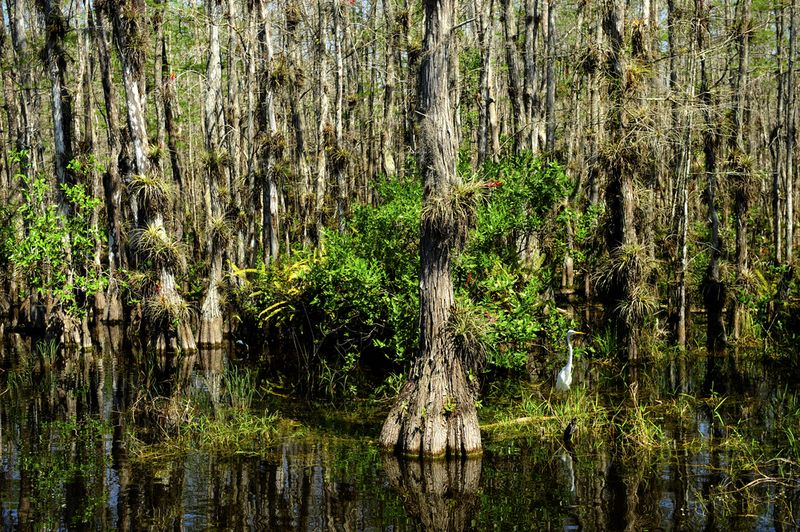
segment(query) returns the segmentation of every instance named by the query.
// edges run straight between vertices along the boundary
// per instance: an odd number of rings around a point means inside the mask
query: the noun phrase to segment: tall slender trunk
[[[163,44],[165,40],[164,21],[164,15],[166,8],[163,0],[156,0],[152,19],[154,39],[153,48],[154,52],[153,71],[153,86],[155,94],[153,100],[155,109],[156,125],[156,146],[155,153],[158,157],[151,157],[156,163],[161,174],[165,172],[166,138],[166,123],[164,107],[164,97],[165,85],[164,72],[165,50]]]
[[[500,150],[499,131],[497,120],[497,107],[494,86],[493,46],[494,38],[494,0],[476,0],[474,9],[477,15],[477,22],[478,44],[481,56],[481,67],[479,81],[479,88],[480,94],[477,142],[478,146],[478,156],[477,160],[479,165],[488,159],[493,159],[498,156]],[[527,75],[526,77],[526,89],[528,86]]]
[[[28,46],[28,31],[30,27],[30,20],[26,21],[25,12],[25,2],[19,1],[11,3],[9,11],[9,27],[14,55],[14,71],[18,77],[22,89],[17,92],[17,107],[19,111],[19,121],[15,148],[21,155],[19,173],[35,175],[41,170],[41,163],[40,150],[35,148],[35,137],[40,128],[37,114],[29,108],[35,103],[31,70],[33,63],[30,50]]]
[[[278,188],[274,168],[282,143],[279,135],[275,112],[275,86],[272,81],[274,57],[271,28],[268,11],[265,0],[258,0],[258,16],[260,55],[264,57],[260,77],[263,81],[260,89],[258,105],[258,115],[259,129],[266,142],[261,142],[260,149],[263,214],[262,242],[266,264],[278,258],[280,246],[279,203]]]
[[[297,210],[301,223],[302,243],[308,247],[312,242],[311,230],[314,225],[314,200],[311,182],[311,174],[307,157],[305,121],[302,108],[302,99],[305,95],[303,78],[300,74],[303,63],[300,54],[299,34],[301,19],[301,7],[293,0],[287,0],[286,14],[285,53],[289,60],[290,69],[288,95],[292,128],[294,135],[294,156],[296,180],[297,200]]]
[[[2,2],[0,3],[0,84],[2,84],[3,106],[6,121],[5,129],[0,121],[0,128],[9,136],[0,139],[0,147],[2,147],[2,160],[0,164],[0,204],[6,205],[12,189],[12,177],[16,172],[11,166],[8,150],[16,148],[15,144],[20,135],[19,113],[14,92],[14,83],[12,47],[8,45],[8,31],[6,27],[6,16],[10,20]]]
[[[691,175],[692,157],[692,138],[695,96],[696,64],[696,39],[690,39],[689,64],[688,69],[689,75],[688,86],[690,91],[689,98],[684,104],[682,124],[678,117],[677,105],[673,110],[673,120],[676,127],[680,126],[682,130],[679,153],[676,157],[677,164],[676,171],[678,178],[676,203],[679,203],[680,214],[677,218],[678,236],[678,249],[676,254],[679,262],[678,269],[678,314],[676,334],[676,342],[682,349],[686,348],[688,307],[687,298],[688,251],[689,203],[689,180]],[[672,94],[677,89],[677,73],[672,70],[673,64],[670,71],[670,85]],[[671,26],[670,33],[675,30]]]
[[[325,198],[328,185],[328,150],[332,145],[333,137],[330,120],[330,105],[327,80],[328,56],[326,44],[328,7],[334,4],[321,1],[317,3],[318,9],[317,44],[317,63],[316,68],[318,77],[316,91],[318,110],[316,168],[313,185],[314,200],[312,217],[314,221],[313,242],[318,246],[322,245],[324,226]]]
[[[608,117],[609,140],[614,147],[614,153],[610,155],[606,164],[607,181],[606,198],[612,221],[607,231],[607,244],[614,261],[631,260],[638,262],[642,260],[635,219],[636,194],[631,162],[638,147],[633,146],[626,129],[624,106],[627,89],[624,45],[625,3],[608,1],[606,5],[603,22],[603,29],[610,45],[607,76],[609,88],[610,110]],[[617,334],[630,361],[639,358],[639,342],[643,317],[634,304],[641,283],[646,282],[642,277],[641,268],[632,267],[624,269],[617,269],[610,287],[610,292],[618,328]],[[629,307],[629,312],[622,314],[621,309]]]
[[[530,124],[528,134],[528,148],[534,153],[538,153],[540,149],[541,123],[541,113],[540,82],[539,69],[537,63],[538,54],[537,45],[537,38],[541,24],[540,0],[525,0],[525,31],[525,65],[524,98],[527,124]]]
[[[784,122],[786,143],[785,154],[785,195],[786,209],[785,224],[786,229],[785,248],[785,260],[790,266],[793,262],[794,222],[794,196],[795,140],[796,136],[795,125],[795,64],[794,59],[796,43],[796,0],[790,0],[788,11],[789,20],[788,25],[788,38],[786,80],[786,97]]]
[[[205,3],[208,23],[209,43],[204,104],[203,108],[206,157],[205,182],[206,206],[206,255],[210,261],[208,284],[201,308],[201,318],[198,344],[202,347],[219,347],[222,343],[223,322],[219,290],[219,285],[222,280],[222,266],[225,249],[229,243],[223,204],[219,189],[225,185],[227,170],[225,162],[223,140],[225,133],[222,98],[222,72],[220,42],[220,27],[222,11],[221,0],[212,0]],[[235,163],[228,160],[229,165]]]
[[[245,194],[243,179],[246,169],[246,153],[242,146],[242,116],[240,100],[241,89],[239,79],[241,48],[240,43],[241,38],[240,29],[237,24],[238,18],[237,1],[227,0],[227,16],[228,35],[227,58],[227,97],[224,101],[225,116],[228,120],[225,136],[230,161],[226,184],[230,199],[229,204],[236,215],[233,230],[235,239],[232,244],[231,257],[235,264],[241,265],[245,264],[246,247],[247,219],[253,217],[249,214],[253,209],[254,204],[250,194]],[[239,278],[233,277],[234,282],[238,282]]]
[[[348,194],[346,168],[348,162],[343,144],[344,140],[344,130],[343,115],[345,80],[343,49],[345,38],[345,30],[343,24],[346,20],[342,12],[343,6],[337,2],[332,2],[332,26],[334,47],[335,79],[334,124],[335,146],[332,159],[333,171],[337,188],[336,216],[339,233],[344,233],[346,220]]]
[[[523,89],[520,73],[517,45],[516,17],[514,12],[512,0],[502,0],[501,20],[503,25],[504,42],[508,75],[508,92],[511,103],[511,133],[514,143],[514,152],[525,149],[526,123],[524,119],[524,112]]]
[[[546,136],[545,149],[550,154],[554,153],[555,145],[555,128],[556,124],[555,105],[555,74],[554,70],[555,58],[556,29],[555,18],[555,0],[548,0],[547,9],[547,43],[546,66],[546,103],[545,107],[546,123]]]
[[[133,183],[152,176],[148,155],[148,140],[145,118],[145,99],[143,94],[145,58],[143,45],[147,28],[146,6],[144,0],[125,0],[107,4],[113,24],[115,40],[122,65],[122,75],[125,88],[128,120],[128,129],[133,149],[133,161],[127,177]],[[153,308],[159,308],[144,324],[152,348],[160,352],[169,350],[196,351],[195,339],[184,312],[185,302],[177,289],[174,270],[177,261],[172,257],[167,260],[158,260],[156,267],[159,274],[159,282],[148,296],[148,304]],[[163,239],[171,239],[164,222],[164,214],[170,200],[165,194],[145,194],[143,190],[133,190],[131,196],[133,223],[137,230],[157,234]]]
[[[54,166],[58,184],[74,184],[74,178],[66,167],[73,157],[73,121],[72,96],[67,87],[65,79],[66,71],[66,54],[63,41],[67,31],[66,22],[61,12],[62,8],[59,0],[39,0],[38,4],[45,18],[45,24],[47,31],[45,47],[45,60],[51,86],[51,99],[54,141]],[[69,209],[62,197],[62,206]]]
[[[109,280],[106,296],[106,308],[102,319],[107,322],[116,323],[123,321],[123,311],[118,281],[116,275],[119,268],[127,264],[126,252],[122,240],[122,186],[120,177],[119,160],[122,148],[119,136],[119,117],[116,105],[117,98],[111,70],[111,61],[103,15],[95,5],[95,13],[89,12],[89,25],[95,34],[93,41],[97,49],[103,91],[109,161],[102,178],[106,213]]]
[[[258,1],[251,1],[246,4],[247,27],[245,35],[244,54],[246,58],[245,78],[246,106],[246,132],[244,140],[244,155],[246,163],[245,185],[246,189],[251,196],[250,202],[254,211],[246,219],[246,233],[247,249],[246,264],[256,263],[259,258],[258,253],[262,251],[259,246],[261,240],[257,232],[258,222],[264,219],[264,205],[260,194],[256,168],[259,162],[256,144],[258,106],[257,87],[257,57],[260,62],[258,35],[260,6]]]
[[[723,316],[723,312],[726,296],[726,285],[721,281],[719,262],[721,254],[721,243],[717,199],[717,158],[719,142],[719,128],[713,117],[716,103],[711,93],[707,61],[705,53],[707,48],[706,41],[709,31],[708,11],[704,0],[694,0],[697,20],[697,49],[700,59],[700,99],[703,106],[704,127],[703,144],[706,184],[706,196],[710,234],[709,251],[710,257],[702,288],[707,314],[707,345],[710,351],[717,351],[725,345],[726,337]]]
[[[67,87],[66,78],[66,52],[64,48],[64,40],[68,31],[68,21],[63,15],[60,0],[38,0],[37,4],[44,18],[46,31],[44,61],[50,80],[52,121],[54,142],[53,158],[55,173],[59,187],[57,196],[60,213],[68,218],[73,212],[73,207],[62,187],[66,185],[73,185],[77,183],[75,174],[68,167],[73,158],[73,137],[74,133],[73,98]],[[45,317],[47,329],[54,325],[59,327],[62,341],[67,344],[86,346],[91,345],[90,338],[82,338],[83,327],[81,321],[85,324],[85,317],[78,321],[68,314],[65,308],[59,308],[56,316],[48,312]],[[72,285],[76,276],[85,275],[85,265],[73,263],[71,235],[67,234],[62,241],[66,251],[67,273],[66,284]],[[83,307],[85,298],[81,292],[76,290],[75,297],[78,305]]]
[[[729,168],[732,173],[734,188],[734,215],[736,222],[736,274],[737,284],[740,284],[748,268],[748,244],[747,225],[751,194],[752,167],[749,137],[745,132],[749,130],[749,111],[745,104],[749,99],[750,16],[751,0],[742,0],[739,4],[740,13],[736,46],[738,54],[738,66],[733,85],[733,126],[734,130],[729,147]],[[746,309],[737,296],[733,300],[732,335],[734,339],[740,338]]]
[[[784,247],[783,240],[783,189],[784,161],[783,152],[784,142],[781,141],[784,127],[784,66],[783,62],[784,48],[784,19],[782,10],[776,9],[776,29],[775,33],[776,43],[776,83],[777,89],[775,111],[775,124],[770,136],[770,149],[772,153],[772,210],[773,234],[776,262],[782,264]]]

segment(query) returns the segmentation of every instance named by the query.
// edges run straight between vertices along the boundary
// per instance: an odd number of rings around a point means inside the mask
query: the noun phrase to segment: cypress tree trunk
[[[395,121],[397,113],[396,102],[397,84],[399,80],[399,61],[396,57],[400,54],[401,46],[399,27],[395,19],[396,15],[392,1],[386,1],[383,10],[385,22],[385,27],[389,30],[390,38],[387,38],[384,53],[386,76],[384,87],[382,126],[380,135],[381,163],[381,170],[387,176],[393,176],[397,174],[397,169],[394,154],[395,148]]]
[[[146,128],[143,90],[145,59],[144,53],[145,33],[147,28],[146,8],[144,0],[126,0],[108,4],[114,28],[115,39],[122,66],[123,82],[125,87],[128,127],[133,149],[133,164],[128,177],[132,182],[131,204],[134,224],[140,234],[159,239],[164,245],[172,240],[165,225],[164,216],[168,209],[170,200],[166,178],[162,175],[152,175],[148,157],[148,138]],[[169,349],[187,351],[196,351],[195,338],[187,320],[186,304],[176,286],[174,269],[180,261],[179,257],[171,253],[164,257],[156,257],[155,264],[160,279],[147,299],[149,314],[145,332],[154,348],[162,353]],[[140,245],[139,253],[146,253],[146,247]]]
[[[540,137],[542,121],[541,112],[541,101],[539,93],[539,74],[537,66],[537,37],[541,23],[540,0],[525,0],[525,60],[524,100],[526,111],[526,120],[530,126],[527,133],[528,141],[528,147],[534,153],[538,153],[540,149]]]
[[[45,50],[45,67],[49,74],[50,82],[54,145],[54,167],[58,185],[76,185],[75,175],[67,167],[73,158],[73,146],[74,124],[72,104],[74,100],[66,85],[66,53],[64,49],[64,41],[68,28],[68,21],[63,17],[60,1],[40,0],[37,3],[45,21],[46,37]],[[66,312],[66,308],[53,308],[53,312],[46,312],[45,319],[47,328],[59,333],[65,344],[87,346],[92,344],[89,338],[82,338],[86,316],[80,322]],[[65,235],[63,244],[66,250],[66,260],[68,264],[67,283],[72,284],[76,275],[82,275],[85,271],[76,271],[72,259],[70,235]],[[58,196],[59,209],[65,217],[71,216],[73,210],[63,191],[59,188]],[[76,289],[76,303],[82,307],[85,297]],[[51,304],[46,301],[46,307],[51,310]]]
[[[96,43],[103,90],[109,162],[103,176],[104,203],[106,212],[109,282],[106,294],[106,306],[102,319],[107,322],[116,323],[123,321],[123,311],[116,274],[117,270],[126,264],[126,256],[121,239],[122,215],[122,188],[120,176],[119,159],[122,152],[122,147],[119,137],[119,117],[116,105],[116,90],[112,79],[110,55],[103,18],[100,8],[96,6],[95,13],[89,12],[89,25],[95,34],[93,42]]]
[[[21,158],[19,165],[19,171],[24,174],[35,175],[41,170],[41,148],[34,147],[37,142],[36,136],[40,130],[38,114],[35,109],[37,100],[34,96],[31,68],[34,64],[33,55],[28,46],[28,32],[33,25],[31,20],[26,20],[25,3],[19,2],[5,3],[9,9],[9,27],[14,55],[14,72],[18,78],[21,89],[17,91],[19,119],[15,149],[19,152],[24,154]]]
[[[293,156],[295,165],[298,214],[301,220],[302,242],[305,246],[311,245],[312,241],[310,232],[314,224],[313,214],[314,210],[314,198],[312,192],[310,169],[307,158],[306,137],[306,127],[300,98],[304,95],[303,61],[301,60],[300,25],[302,19],[301,6],[293,0],[287,0],[285,13],[286,19],[286,30],[284,42],[285,48],[284,52],[289,61],[288,90],[288,95],[292,127],[294,135],[294,151]]]
[[[326,19],[328,15],[328,6],[326,2],[318,2],[318,21],[317,30],[318,36],[316,64],[317,76],[316,99],[318,120],[317,124],[316,169],[313,184],[313,207],[311,215],[313,219],[313,242],[318,247],[322,245],[322,235],[324,228],[325,197],[328,186],[328,166],[327,155],[332,135],[330,119],[330,104],[326,77],[329,66],[324,35],[327,34]]]
[[[200,347],[219,347],[222,343],[223,318],[220,306],[219,285],[222,279],[222,269],[224,248],[230,235],[223,216],[223,208],[219,190],[223,183],[223,173],[227,173],[226,164],[234,163],[223,156],[223,147],[222,143],[225,125],[222,108],[222,74],[219,30],[222,6],[219,0],[206,1],[209,30],[209,53],[207,67],[204,112],[206,163],[206,222],[207,256],[210,261],[210,267],[207,290],[202,303],[199,342]]]
[[[703,138],[706,184],[706,200],[708,204],[708,218],[710,225],[710,259],[702,288],[707,314],[707,345],[710,351],[716,351],[724,346],[726,339],[723,317],[723,311],[726,295],[726,288],[720,277],[719,261],[721,253],[721,244],[717,203],[717,156],[719,141],[718,127],[712,117],[712,107],[714,103],[709,87],[707,63],[704,53],[706,49],[706,37],[708,33],[708,14],[703,0],[695,0],[695,7],[697,20],[697,50],[700,56],[700,98],[703,105],[703,112],[705,123]]]
[[[511,105],[511,134],[513,139],[515,152],[525,149],[526,125],[524,107],[522,82],[520,72],[516,42],[517,38],[516,19],[512,0],[502,0],[501,18],[505,43],[506,60],[508,72],[508,94]]]
[[[783,62],[784,48],[783,44],[784,20],[782,10],[776,7],[776,22],[775,39],[777,68],[775,76],[777,88],[775,110],[775,125],[770,134],[769,144],[772,157],[772,211],[773,233],[776,263],[782,263],[784,247],[783,240],[783,222],[784,192],[782,187],[784,171],[784,161],[783,152],[784,142],[782,142],[784,111],[784,67]]]
[[[555,58],[556,26],[555,28],[555,0],[548,0],[547,7],[547,46],[546,69],[546,104],[545,108],[546,124],[546,136],[545,149],[551,156],[555,148],[555,74],[554,70]]]
[[[347,160],[344,154],[344,132],[343,115],[345,79],[343,52],[346,31],[342,24],[347,21],[342,12],[343,6],[338,2],[332,2],[332,28],[334,44],[335,84],[334,125],[335,145],[333,151],[332,164],[337,190],[336,212],[337,226],[340,233],[344,233],[347,209],[347,181],[346,168]],[[388,149],[383,135],[381,141],[384,149]]]
[[[477,16],[477,26],[478,44],[481,55],[481,67],[479,81],[479,113],[477,138],[478,152],[477,161],[479,165],[488,159],[494,159],[500,151],[499,131],[497,125],[497,106],[493,87],[494,81],[494,72],[492,58],[492,54],[494,30],[494,0],[475,0],[475,9]],[[526,73],[526,96],[530,83]]]
[[[385,422],[380,437],[380,446],[406,455],[423,456],[463,455],[479,453],[481,449],[480,434],[474,400],[475,390],[468,376],[470,371],[464,352],[456,348],[456,342],[449,324],[454,308],[454,296],[450,269],[453,250],[465,229],[460,224],[460,215],[453,210],[453,196],[459,182],[456,170],[457,142],[449,78],[451,54],[455,54],[452,32],[455,0],[426,0],[423,60],[419,80],[420,110],[420,136],[419,159],[424,181],[423,215],[421,224],[420,321],[420,350],[408,380]]]
[[[749,113],[746,109],[745,104],[749,90],[749,41],[751,0],[744,0],[738,4],[741,11],[739,18],[739,28],[736,45],[738,50],[738,67],[733,86],[733,120],[734,134],[731,138],[731,146],[729,150],[729,166],[733,175],[734,201],[734,214],[736,222],[736,272],[737,284],[740,283],[748,268],[748,246],[747,229],[748,213],[751,197],[751,164],[749,159],[751,147],[744,132],[749,128]],[[732,334],[735,340],[741,337],[745,308],[735,296],[733,300]]]
[[[614,317],[618,324],[618,336],[625,349],[628,360],[638,359],[640,331],[643,317],[633,305],[637,287],[642,281],[642,259],[635,222],[635,211],[636,201],[633,174],[637,169],[634,164],[638,148],[632,145],[626,131],[624,107],[626,89],[624,45],[625,3],[608,1],[605,7],[603,29],[610,45],[608,57],[608,75],[610,107],[608,124],[609,141],[614,147],[606,162],[606,170],[608,183],[605,194],[611,221],[607,230],[607,245],[613,261],[628,263],[624,268],[615,267],[609,291]],[[628,312],[620,312],[627,306]]]
[[[258,149],[261,172],[262,205],[263,211],[262,241],[265,263],[270,263],[278,258],[280,247],[279,201],[278,186],[273,169],[282,149],[284,142],[279,136],[275,110],[276,105],[275,84],[273,80],[274,56],[272,44],[272,35],[268,12],[265,0],[258,0],[257,5],[257,18],[259,50],[260,56],[264,58],[258,77],[262,80],[258,101],[258,124],[261,140]]]
[[[795,147],[795,65],[794,58],[796,41],[795,10],[795,0],[790,0],[788,7],[788,39],[786,81],[786,96],[784,121],[785,145],[785,203],[785,223],[786,231],[784,256],[787,264],[791,265],[793,261],[794,215]]]

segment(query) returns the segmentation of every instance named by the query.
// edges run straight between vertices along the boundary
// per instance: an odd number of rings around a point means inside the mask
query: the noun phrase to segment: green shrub
[[[543,161],[525,153],[486,164],[480,174],[483,181],[496,185],[478,210],[476,226],[456,267],[456,286],[482,308],[490,325],[487,331],[487,369],[525,370],[529,354],[536,345],[558,340],[563,332],[554,331],[544,316],[551,304],[543,295],[552,282],[556,265],[560,263],[565,249],[565,240],[552,236],[571,218],[550,216],[564,200],[571,185],[568,176],[557,163]],[[531,241],[536,241],[543,252],[532,256],[523,249]],[[556,219],[555,226],[549,226],[548,218]]]
[[[302,387],[311,392],[337,395],[357,392],[367,368],[391,380],[375,388],[384,391],[397,389],[397,375],[404,374],[418,346],[419,268],[419,229],[422,198],[421,186],[418,179],[383,180],[378,186],[379,205],[360,205],[354,211],[344,234],[326,233],[322,252],[300,251],[256,273],[243,305],[282,352],[293,354]],[[557,163],[545,163],[527,154],[488,164],[480,174],[481,181],[467,184],[482,196],[476,215],[476,225],[453,271],[458,310],[451,327],[465,347],[486,361],[485,371],[524,371],[532,348],[543,343],[562,342],[565,322],[559,313],[551,312],[552,303],[542,297],[554,277],[556,253],[523,260],[518,245],[526,239],[542,240],[545,222],[564,199],[571,183]]]
[[[357,371],[360,367],[387,367],[395,371],[404,369],[418,342],[418,250],[421,186],[415,181],[386,181],[377,188],[383,202],[378,207],[362,206],[356,208],[345,234],[325,233],[324,251],[317,253],[304,251],[258,272],[254,281],[250,311],[271,337],[296,356],[297,368],[307,379],[302,385],[308,390],[333,395],[355,392]]]
[[[43,177],[32,177],[19,173],[16,178],[21,181],[21,199],[12,210],[12,225],[25,229],[3,231],[2,254],[13,270],[26,273],[27,288],[38,293],[52,295],[68,313],[77,314],[85,312],[85,303],[88,297],[103,289],[107,280],[94,263],[95,246],[100,237],[100,228],[92,222],[92,216],[100,207],[101,201],[88,194],[82,185],[61,184],[59,188],[62,199],[60,207],[56,196],[60,193]],[[90,170],[86,166],[96,164],[90,159],[86,164],[72,160],[68,168],[78,176]],[[12,160],[16,163],[22,160],[20,154],[12,155]]]

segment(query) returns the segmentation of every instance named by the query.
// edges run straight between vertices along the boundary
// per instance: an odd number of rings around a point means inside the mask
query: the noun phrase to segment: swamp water
[[[572,391],[567,398],[550,396],[549,386],[513,385],[485,390],[481,412],[485,447],[483,457],[462,461],[409,462],[383,456],[373,443],[388,405],[305,406],[274,390],[253,408],[296,420],[290,435],[278,431],[254,453],[240,452],[235,441],[213,453],[198,445],[175,447],[144,444],[181,431],[168,418],[183,419],[187,412],[164,407],[150,412],[142,403],[158,404],[142,387],[161,387],[156,370],[133,368],[111,338],[101,338],[95,353],[56,358],[20,335],[5,335],[0,352],[0,494],[3,529],[57,529],[438,530],[773,530],[796,529],[800,524],[800,469],[798,462],[800,422],[796,353],[772,356],[731,353],[715,357],[674,357],[636,368],[583,359],[578,362]],[[196,373],[188,375],[188,396],[197,401],[210,393],[210,380]],[[563,445],[561,432],[571,416],[578,417],[578,431],[569,450]]]

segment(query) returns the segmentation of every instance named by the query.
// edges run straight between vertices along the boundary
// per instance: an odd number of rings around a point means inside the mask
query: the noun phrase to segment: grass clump
[[[280,419],[276,412],[252,410],[253,401],[258,398],[256,378],[253,372],[244,368],[231,367],[220,373],[211,373],[205,376],[200,387],[193,388],[187,393],[179,393],[171,397],[155,397],[138,401],[138,407],[132,410],[140,415],[138,430],[130,434],[132,454],[140,460],[182,455],[192,451],[208,452],[222,455],[243,454],[259,455],[274,442],[278,434],[295,431],[295,422]]]

